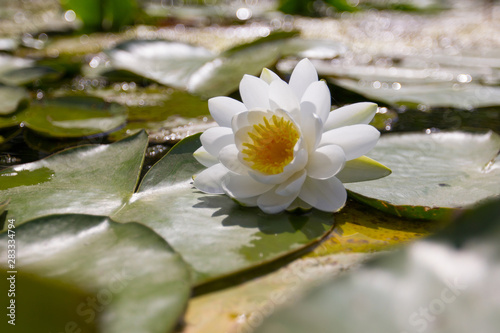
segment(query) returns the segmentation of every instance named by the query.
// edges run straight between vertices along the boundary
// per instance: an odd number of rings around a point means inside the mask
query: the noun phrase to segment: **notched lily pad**
[[[171,332],[185,309],[190,293],[190,273],[179,255],[174,252],[164,240],[147,227],[137,223],[119,224],[106,217],[85,215],[54,215],[33,220],[15,228],[16,250],[16,269],[19,273],[17,285],[22,286],[16,294],[17,313],[16,328],[23,332],[42,331],[50,332],[76,330],[87,332]],[[9,234],[4,232],[0,237],[0,253],[7,254]],[[2,273],[8,270],[6,261],[1,263]]]
[[[34,218],[53,214],[72,213],[77,213],[99,215],[110,215],[124,204],[134,190],[144,157],[144,152],[148,142],[146,133],[142,132],[128,138],[110,145],[88,145],[66,150],[35,162],[10,167],[0,171],[0,201],[11,199],[8,217],[15,217],[18,224]]]
[[[483,200],[500,195],[500,171],[498,154],[500,150],[500,136],[492,132],[484,134],[475,134],[463,132],[444,132],[431,134],[395,134],[382,136],[378,144],[368,155],[392,169],[392,174],[386,178],[366,182],[345,184],[351,196],[358,200],[389,213],[412,218],[439,219],[453,211],[474,205]]]
[[[201,146],[198,134],[185,139],[178,144],[147,173],[137,192],[132,197],[129,203],[113,216],[115,220],[123,222],[138,220],[149,226],[166,239],[183,257],[193,268],[197,285],[272,261],[300,250],[321,239],[330,229],[333,223],[333,215],[316,211],[300,216],[286,213],[270,217],[256,208],[243,208],[227,197],[220,195],[207,195],[196,190],[192,184],[192,176],[205,168],[192,157],[193,152]]]

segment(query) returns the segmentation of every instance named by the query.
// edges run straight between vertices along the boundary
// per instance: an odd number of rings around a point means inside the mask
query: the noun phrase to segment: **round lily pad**
[[[27,127],[45,136],[54,137],[83,137],[107,132],[116,129],[125,123],[127,111],[125,107],[114,103],[106,103],[101,99],[93,97],[66,97],[47,101],[38,104],[34,104],[20,115],[26,127]]]
[[[54,215],[33,220],[23,225],[12,228],[0,235],[0,252],[5,259],[1,264],[3,281],[8,276],[15,275],[17,288],[15,297],[17,308],[16,328],[21,332],[69,332],[68,327],[74,332],[151,332],[164,333],[171,332],[183,313],[190,294],[190,274],[188,268],[179,255],[175,253],[167,243],[150,229],[138,223],[118,224],[107,217],[70,214],[66,215]],[[7,251],[11,249],[11,239],[15,239],[16,253],[15,268],[7,267]],[[7,273],[12,270],[18,273]]]
[[[455,210],[474,205],[487,198],[500,195],[500,173],[498,153],[500,149],[500,136],[492,132],[477,134],[462,132],[444,132],[429,134],[418,133],[384,135],[376,146],[368,155],[392,169],[392,174],[386,178],[370,181],[346,184],[351,196],[360,201],[387,212],[406,217],[430,219],[439,219]]]

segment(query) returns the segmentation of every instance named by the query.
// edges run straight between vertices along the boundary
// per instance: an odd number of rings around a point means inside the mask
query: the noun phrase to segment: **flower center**
[[[299,133],[295,125],[289,120],[273,115],[270,122],[266,117],[263,117],[263,123],[256,124],[248,134],[251,141],[243,143],[244,148],[241,152],[247,156],[242,159],[251,163],[251,168],[268,175],[272,175],[281,173],[286,165],[292,161],[294,156],[294,147],[299,138]]]

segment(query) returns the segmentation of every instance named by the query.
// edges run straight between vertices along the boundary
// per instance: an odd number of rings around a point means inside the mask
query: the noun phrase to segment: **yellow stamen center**
[[[248,132],[248,136],[251,141],[243,143],[244,148],[241,152],[246,155],[243,160],[251,163],[251,168],[268,175],[272,175],[281,173],[286,165],[288,165],[293,159],[293,155],[294,147],[299,138],[299,133],[296,127],[291,121],[284,118],[273,115],[270,122],[266,117],[263,117],[263,122],[253,126],[252,131]]]

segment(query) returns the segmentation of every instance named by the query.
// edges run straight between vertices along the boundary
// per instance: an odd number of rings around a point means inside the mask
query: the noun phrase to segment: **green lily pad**
[[[288,213],[270,217],[256,208],[243,208],[227,197],[220,195],[207,195],[196,190],[192,184],[192,176],[205,168],[193,158],[192,153],[201,146],[198,134],[185,139],[178,144],[147,173],[139,188],[138,192],[134,194],[129,203],[113,216],[115,220],[123,222],[139,220],[163,236],[194,270],[196,284],[206,283],[217,278],[272,261],[308,246],[323,237],[330,229],[333,223],[333,215],[316,211],[301,216]]]
[[[78,330],[86,332],[171,332],[183,313],[190,295],[190,276],[186,265],[164,240],[148,228],[138,223],[119,224],[106,217],[85,215],[55,215],[37,219],[11,230],[15,232],[16,252],[15,269],[20,274],[16,276],[16,329],[25,332],[41,331],[50,332],[68,331],[69,326],[74,333]],[[7,254],[9,233],[5,232],[0,235],[0,253]],[[2,278],[11,270],[5,260],[2,264]],[[6,325],[6,319],[1,324]]]
[[[66,150],[35,162],[10,167],[0,171],[0,201],[11,199],[9,206],[8,217],[15,217],[18,224],[34,218],[52,214],[75,213],[98,215],[110,215],[121,207],[129,198],[134,191],[141,168],[147,143],[147,135],[142,132],[136,135],[110,145],[89,145]]]
[[[402,251],[373,260],[362,268],[336,279],[331,279],[319,287],[313,289],[304,297],[275,312],[259,327],[254,332],[258,333],[293,332],[385,332],[389,333],[422,332],[465,333],[480,327],[482,332],[496,332],[500,323],[498,316],[500,306],[497,299],[490,294],[499,288],[500,248],[498,241],[500,234],[500,201],[496,200],[465,214],[448,228],[431,239],[415,242]]]
[[[353,91],[362,95],[371,100],[372,100],[395,106],[406,105],[414,106],[419,104],[431,107],[449,107],[468,110],[476,108],[500,105],[500,88],[495,86],[485,86],[474,83],[450,83],[419,85],[408,85],[391,82],[382,82],[376,81],[375,83],[345,79],[333,79],[333,83],[345,89]]]
[[[237,46],[220,54],[217,58],[205,64],[198,70],[192,74],[187,84],[188,91],[208,98],[221,95],[227,95],[238,89],[239,84],[243,75],[247,74],[258,75],[264,67],[269,67],[273,65],[284,52],[283,48],[287,40],[297,35],[297,32],[276,32],[266,37],[264,37],[250,43]]]
[[[23,85],[31,83],[37,80],[41,80],[54,81],[61,77],[63,73],[56,70],[50,67],[42,66],[33,66],[24,68],[14,69],[4,72],[0,77],[0,81],[6,84],[13,85]]]
[[[213,59],[215,55],[207,49],[183,43],[160,40],[149,41],[147,40],[134,40],[126,42],[120,44],[108,52],[114,67],[118,69],[122,69],[127,70],[166,85],[179,88],[184,88],[189,79],[190,75],[200,68],[205,63]]]
[[[109,103],[105,103],[102,99],[91,97],[66,97],[46,101],[38,104],[33,104],[19,115],[25,126],[43,135],[51,137],[60,137],[71,138],[88,136],[111,131],[119,127],[125,123],[126,119],[126,108],[117,104]]]
[[[375,251],[388,251],[441,229],[444,226],[434,221],[412,221],[383,213],[365,205],[349,200],[346,205],[340,212],[335,214],[335,226],[332,232],[308,254],[268,274],[260,276],[245,283],[226,289],[198,296],[191,300],[185,318],[187,332],[251,332],[254,325],[281,305],[295,299],[306,291],[332,277],[341,275],[347,270],[357,269],[361,262],[373,257]],[[303,332],[324,332],[307,330]]]
[[[412,218],[439,219],[453,211],[473,205],[487,198],[500,195],[500,173],[498,153],[500,149],[500,136],[492,132],[484,134],[476,134],[461,132],[445,132],[430,134],[396,134],[382,136],[376,147],[367,155],[392,169],[392,175],[379,180],[346,184],[351,196],[358,200],[389,213]]]
[[[200,116],[209,116],[207,101],[186,92],[160,86],[148,86],[150,87],[129,89],[125,91],[121,90],[117,91],[113,89],[101,89],[90,93],[96,96],[100,97],[109,102],[118,103],[128,108],[127,124],[139,125],[146,129],[158,129],[170,124],[169,118],[173,116],[179,116],[185,118],[192,118]]]
[[[121,44],[108,52],[115,69],[126,70],[171,87],[186,89],[190,92],[207,98],[220,95],[226,95],[237,90],[240,80],[244,74],[259,74],[263,67],[268,67],[274,65],[280,56],[309,51],[318,54],[338,55],[343,49],[336,43],[325,44],[321,50],[317,43],[292,40],[298,32],[283,32],[278,31],[249,43],[239,45],[218,55],[204,48],[182,43],[159,40],[150,41],[144,40],[129,41]]]
[[[23,88],[19,87],[4,86],[0,86],[0,116],[4,116],[9,115],[20,109],[23,105],[27,104],[29,96],[27,91]]]

